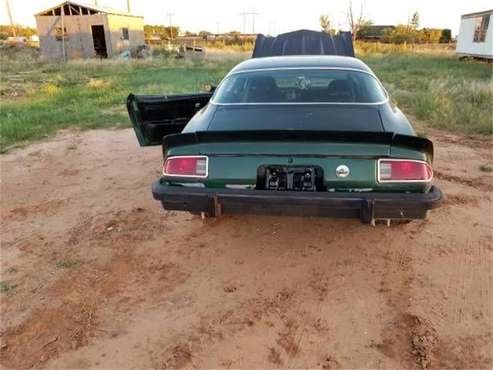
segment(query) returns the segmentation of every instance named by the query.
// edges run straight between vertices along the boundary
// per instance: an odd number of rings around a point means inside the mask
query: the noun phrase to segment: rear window
[[[314,69],[281,69],[277,70],[267,70],[235,73],[229,76],[222,82],[213,99],[213,103],[226,104],[259,103],[375,103],[386,101],[386,94],[378,81],[371,74],[350,70]]]

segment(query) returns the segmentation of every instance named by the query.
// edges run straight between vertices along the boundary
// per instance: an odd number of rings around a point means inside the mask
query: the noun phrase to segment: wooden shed
[[[35,15],[40,41],[40,50],[43,57],[52,60],[61,60],[97,57],[105,58],[116,56],[127,50],[134,51],[140,46],[145,44],[144,37],[144,28],[143,17],[129,13],[69,0]]]

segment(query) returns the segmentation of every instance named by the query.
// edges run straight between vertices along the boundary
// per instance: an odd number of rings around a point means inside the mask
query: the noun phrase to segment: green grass
[[[207,84],[217,84],[221,79],[236,63],[230,59],[223,61],[197,61],[193,62],[168,58],[156,58],[151,61],[138,60],[132,61],[101,61],[70,62],[66,64],[50,64],[33,61],[32,63],[0,60],[2,67],[0,82],[2,97],[0,104],[0,120],[1,126],[0,151],[4,151],[17,143],[29,140],[34,140],[49,136],[61,128],[74,127],[86,129],[121,126],[130,127],[125,105],[126,98],[130,92],[141,94],[176,94],[194,91],[203,91]],[[17,83],[19,76],[22,81]]]
[[[15,285],[12,285],[10,282],[6,281],[1,281],[0,284],[0,293],[2,294],[6,294],[12,291],[15,287]]]
[[[486,164],[482,164],[481,166],[480,164],[480,168],[479,166],[480,171],[489,173],[493,172],[493,166]]]
[[[80,261],[78,260],[68,259],[64,259],[56,262],[55,266],[59,269],[67,269],[76,268],[80,265]]]
[[[1,71],[0,76],[0,120],[1,126],[0,153],[22,142],[40,139],[54,134],[57,130],[70,127],[85,129],[105,127],[130,127],[125,105],[127,93],[150,94],[173,94],[197,91],[203,91],[206,84],[217,84],[221,79],[245,54],[240,54],[236,57],[231,52],[226,56],[216,55],[206,60],[190,61],[159,56],[151,60],[135,60],[131,61],[105,60],[73,61],[65,64],[40,62],[29,50],[4,52],[0,56]],[[404,53],[372,54],[365,52],[362,58],[371,67],[384,83],[396,103],[406,112],[412,114],[430,126],[468,134],[492,135],[493,86],[491,66],[481,63],[460,61],[451,55],[418,53],[414,54]]]
[[[485,63],[466,61],[461,61],[452,56],[420,54],[400,54],[368,55],[362,58],[374,71],[387,88],[394,102],[405,111],[412,114],[430,126],[454,132],[476,135],[491,135],[493,131],[493,87],[492,66]]]

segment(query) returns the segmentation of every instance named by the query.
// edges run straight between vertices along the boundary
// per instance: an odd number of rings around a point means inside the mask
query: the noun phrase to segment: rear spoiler
[[[385,144],[391,146],[407,148],[422,151],[432,160],[433,158],[433,143],[428,139],[416,136],[402,135],[391,132],[358,132],[336,131],[307,131],[285,130],[253,130],[249,131],[200,131],[192,133],[174,134],[165,136],[162,142],[164,155],[167,149],[175,147],[204,143],[217,142],[245,142],[252,141],[263,142],[267,141],[290,142],[325,142]]]

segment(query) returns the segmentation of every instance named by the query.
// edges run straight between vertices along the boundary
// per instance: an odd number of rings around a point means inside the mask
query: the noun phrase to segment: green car
[[[153,196],[168,210],[187,211],[213,217],[223,214],[260,214],[359,218],[362,222],[374,224],[375,220],[408,220],[425,218],[428,210],[436,206],[442,198],[441,190],[432,185],[433,144],[428,139],[417,137],[409,122],[400,110],[393,106],[385,89],[369,67],[359,60],[349,56],[285,56],[254,58],[238,64],[223,80],[214,92],[172,96],[128,96],[127,108],[140,145],[162,145],[164,158],[163,175],[152,186]]]

